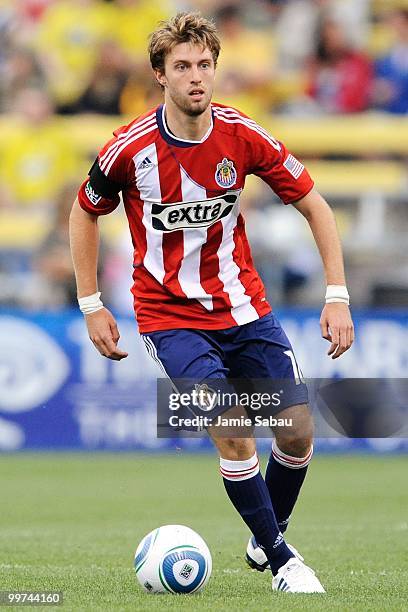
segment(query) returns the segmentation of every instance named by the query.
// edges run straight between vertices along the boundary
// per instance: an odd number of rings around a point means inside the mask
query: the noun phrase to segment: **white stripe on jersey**
[[[151,124],[152,120],[155,120],[155,112],[147,117],[143,120],[134,124],[127,130],[119,135],[117,139],[107,150],[100,158],[99,161],[101,169],[108,157],[110,158],[114,151],[122,144],[124,140],[130,137],[144,126]]]
[[[276,140],[255,124],[255,125],[250,124],[242,117],[238,115],[233,116],[231,115],[222,115],[216,110],[215,115],[218,119],[227,123],[236,123],[241,124],[245,126],[249,129],[256,132],[264,138],[268,143],[272,145],[274,149],[280,152],[281,148],[280,144]]]
[[[147,270],[162,284],[165,276],[162,242],[163,234],[161,231],[153,229],[152,224],[151,209],[154,202],[161,202],[161,196],[160,183],[156,145],[152,143],[137,153],[133,158],[135,166],[136,185],[140,193],[140,198],[143,202],[143,217],[142,222],[146,229],[146,234],[147,250],[144,258],[143,263]],[[147,168],[141,167],[141,163],[147,156],[153,164]]]
[[[280,146],[278,141],[271,135],[261,126],[253,120],[248,117],[245,117],[236,110],[232,108],[228,107],[224,108],[223,107],[213,106],[214,110],[218,113],[224,115],[225,117],[238,118],[245,122],[246,124],[251,125],[262,133],[267,137],[272,139],[275,143],[275,144]]]
[[[244,125],[249,129],[256,132],[264,138],[268,143],[272,145],[275,150],[281,151],[281,147],[279,143],[264,130],[254,122],[243,117],[237,113],[233,115],[234,114],[221,114],[219,107],[213,107],[215,112],[215,116],[220,120],[226,123],[236,123]]]
[[[235,248],[235,244],[233,235],[237,220],[238,211],[232,211],[226,218],[220,219],[223,226],[223,238],[217,253],[219,260],[219,277],[224,286],[224,290],[228,295],[232,305],[231,314],[238,325],[242,325],[255,320],[259,318],[258,313],[251,303],[251,297],[245,293],[245,288],[239,279],[240,269],[233,259],[233,252]]]
[[[104,168],[101,168],[106,175],[108,175],[111,168],[113,164],[117,158],[120,154],[127,146],[143,136],[152,131],[158,129],[157,122],[154,120],[154,124],[147,128],[139,132],[123,142],[120,147],[116,150],[111,159],[108,165],[104,164]]]
[[[178,280],[183,291],[188,298],[195,298],[209,311],[213,311],[213,305],[212,296],[206,293],[205,289],[201,286],[200,275],[201,249],[207,238],[207,228],[193,228],[195,229],[183,230],[183,245],[184,249],[183,258],[178,276]],[[182,197],[183,201],[190,202],[198,200],[205,200],[207,196],[206,190],[192,180],[180,165]]]
[[[230,107],[221,107],[213,105],[213,109],[227,117],[234,117],[239,118],[246,123],[251,125],[256,128],[266,136],[274,141],[278,145],[280,143],[261,126],[253,120],[248,117],[243,116],[239,111]]]

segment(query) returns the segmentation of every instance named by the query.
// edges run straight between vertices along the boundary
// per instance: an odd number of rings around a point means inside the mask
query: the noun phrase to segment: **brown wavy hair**
[[[184,43],[189,43],[201,45],[203,49],[208,47],[212,54],[215,66],[216,65],[220,50],[220,43],[215,24],[211,21],[205,18],[198,12],[191,13],[183,12],[178,14],[170,20],[160,22],[159,28],[151,34],[148,48],[151,65],[154,70],[164,71],[165,58],[177,44]]]

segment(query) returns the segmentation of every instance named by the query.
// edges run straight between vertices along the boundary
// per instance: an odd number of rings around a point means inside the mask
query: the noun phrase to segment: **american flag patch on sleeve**
[[[304,169],[304,166],[291,154],[289,154],[285,161],[283,165],[295,179],[298,179]]]

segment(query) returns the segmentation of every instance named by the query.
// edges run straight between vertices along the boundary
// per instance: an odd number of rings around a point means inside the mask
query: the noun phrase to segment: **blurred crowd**
[[[3,136],[0,140],[0,236],[0,304],[46,307],[76,303],[66,233],[66,223],[75,190],[97,152],[80,149],[60,118],[79,115],[136,116],[161,102],[161,93],[152,76],[146,51],[148,36],[160,21],[180,10],[198,10],[215,20],[221,36],[222,50],[217,71],[216,100],[236,106],[256,119],[267,114],[312,117],[345,115],[374,111],[400,116],[408,114],[408,0],[230,0],[221,3],[208,0],[0,0],[0,123]],[[118,269],[125,259],[122,246],[117,248],[106,246],[106,282],[118,281]],[[288,273],[295,286],[299,279]],[[109,135],[101,133],[100,145]]]
[[[92,113],[137,115],[156,103],[159,93],[153,82],[146,52],[148,36],[160,21],[180,10],[200,9],[215,20],[221,34],[222,48],[217,85],[217,95],[248,98],[255,112],[256,105],[273,112],[355,113],[374,108],[393,113],[407,113],[408,106],[408,1],[381,3],[369,0],[235,0],[219,3],[213,1],[143,0],[3,0],[0,4],[0,113],[13,110],[22,91],[28,88],[41,90],[48,98],[52,111],[58,114]]]

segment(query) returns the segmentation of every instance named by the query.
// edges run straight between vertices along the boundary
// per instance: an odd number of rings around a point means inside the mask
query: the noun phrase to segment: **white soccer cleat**
[[[273,577],[272,584],[272,589],[276,591],[281,591],[289,593],[325,593],[325,590],[316,576],[314,571],[303,563],[299,558],[291,558],[285,565],[280,568],[276,576]]]
[[[252,535],[248,543],[246,553],[246,562],[251,568],[261,572],[263,572],[265,569],[270,570],[269,562],[264,551],[257,543],[254,536]],[[295,556],[298,559],[303,562],[304,558],[300,554],[295,547],[287,543],[288,547]]]

